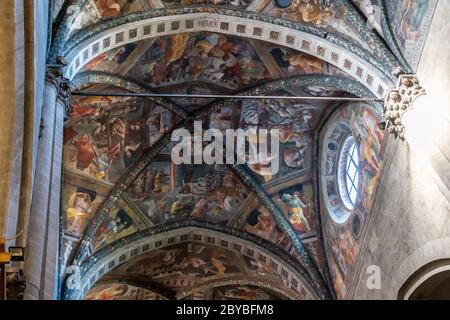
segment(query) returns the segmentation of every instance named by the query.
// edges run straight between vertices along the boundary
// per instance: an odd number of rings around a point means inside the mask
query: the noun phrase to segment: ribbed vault
[[[261,0],[211,4],[185,5],[176,1],[100,1],[69,0],[56,19],[50,63],[58,63],[63,56],[69,64],[63,69],[74,90],[101,94],[97,96],[73,96],[71,113],[65,126],[61,250],[61,298],[76,299],[128,292],[129,296],[171,299],[244,295],[252,288],[259,288],[261,295],[293,299],[335,299],[335,274],[330,274],[322,217],[324,211],[319,180],[319,150],[322,129],[337,110],[345,110],[346,105],[332,99],[297,101],[290,96],[382,99],[399,73],[410,70],[386,23],[387,12],[383,11],[380,27],[372,30],[367,24],[364,8],[344,0],[332,2],[311,1],[308,11],[303,0],[294,1],[290,8],[282,10],[269,1]],[[274,173],[265,165],[175,165],[170,156],[174,144],[171,140],[173,131],[183,128],[191,130],[194,120],[201,120],[204,129],[245,129],[251,125],[264,129],[278,129],[281,133],[280,170]],[[285,97],[277,100],[150,97],[146,98],[115,96],[119,93],[166,93]],[[73,288],[66,267],[75,265],[80,270],[81,286]],[[382,107],[380,102],[373,101],[364,106],[379,116]],[[295,207],[285,198],[299,196],[304,207]],[[300,209],[305,215],[305,220],[297,221],[291,215]],[[158,259],[169,263],[158,269]]]

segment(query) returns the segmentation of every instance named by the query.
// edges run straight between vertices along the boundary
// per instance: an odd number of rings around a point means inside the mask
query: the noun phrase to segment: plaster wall
[[[385,169],[369,228],[365,237],[363,255],[358,266],[359,271],[353,282],[351,298],[358,299],[397,299],[398,291],[409,277],[422,266],[439,259],[448,258],[450,254],[450,150],[449,146],[450,138],[450,44],[448,37],[450,26],[448,15],[450,8],[450,1],[439,1],[434,16],[423,53],[421,57],[417,74],[422,85],[428,94],[416,100],[414,110],[408,113],[404,120],[407,132],[405,142],[390,140],[389,164]],[[369,289],[366,282],[371,274],[366,271],[372,265],[378,266],[380,271],[381,285],[380,289]]]

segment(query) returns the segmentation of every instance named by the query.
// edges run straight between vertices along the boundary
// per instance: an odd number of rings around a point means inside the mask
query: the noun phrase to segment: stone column
[[[1,110],[0,115],[0,134],[2,142],[0,145],[0,207],[3,210],[0,213],[0,236],[6,236],[6,229],[8,213],[7,209],[9,205],[10,197],[10,187],[11,173],[13,158],[13,140],[15,113],[15,81],[16,77],[15,72],[15,58],[16,54],[15,39],[15,24],[14,1],[9,0],[5,1],[0,1],[0,11],[2,15],[0,22],[0,106]]]
[[[47,71],[44,95],[44,104],[42,112],[41,129],[39,142],[35,177],[31,205],[28,240],[25,261],[25,274],[27,278],[27,282],[24,299],[54,299],[57,269],[59,229],[60,191],[61,177],[63,133],[64,117],[69,95],[68,89],[63,85],[63,79],[59,71],[54,69]]]

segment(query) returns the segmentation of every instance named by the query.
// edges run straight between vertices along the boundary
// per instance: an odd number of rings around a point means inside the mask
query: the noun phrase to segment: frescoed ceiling
[[[324,207],[319,196],[318,161],[319,134],[325,123],[341,104],[339,98],[380,98],[394,79],[393,69],[409,70],[400,54],[405,47],[391,47],[384,28],[368,29],[365,14],[366,1],[318,1],[294,0],[289,8],[280,8],[270,0],[173,0],[69,0],[62,8],[62,19],[56,32],[51,54],[64,56],[70,60],[67,70],[73,89],[105,94],[97,96],[74,96],[64,131],[64,179],[62,191],[61,297],[68,299],[242,299],[313,299],[341,297],[335,274],[330,275],[322,223]],[[257,164],[176,164],[170,154],[177,143],[171,141],[172,132],[179,127],[191,130],[192,120],[200,120],[204,129],[213,128],[225,133],[227,129],[246,129],[252,126],[268,130],[279,129],[279,169],[275,170],[268,161]],[[279,96],[281,99],[243,99],[159,97],[150,98],[115,96],[120,93],[145,93],[262,96]],[[175,33],[181,22],[170,22],[171,33],[160,25],[163,18],[188,15],[201,16],[192,30]],[[67,286],[66,268],[74,264],[81,269],[83,288],[74,289]],[[222,32],[231,22],[216,17],[239,19],[249,24],[236,25],[236,32]],[[137,28],[125,33],[113,33],[128,23],[136,23]],[[161,35],[141,37],[151,29],[161,30]],[[214,15],[218,20],[202,20],[204,13]],[[414,6],[410,23],[421,12]],[[294,32],[311,36],[298,41]],[[297,100],[296,95],[310,98]],[[181,23],[187,28],[189,19]],[[337,99],[316,100],[321,97]]]
[[[319,59],[285,47],[265,43],[257,40],[250,40],[208,32],[200,33],[183,33],[146,40],[141,43],[132,43],[104,53],[92,60],[83,68],[82,72],[106,72],[111,69],[129,79],[142,83],[158,93],[198,94],[233,94],[269,81],[289,77],[305,74],[325,74],[347,76],[335,67]],[[211,103],[212,99],[188,99],[175,98],[171,100],[184,108],[191,108]]]

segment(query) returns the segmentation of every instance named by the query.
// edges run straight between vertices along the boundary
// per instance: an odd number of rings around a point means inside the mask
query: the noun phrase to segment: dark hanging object
[[[286,8],[288,7],[292,4],[292,0],[276,0],[276,5],[281,8]]]

